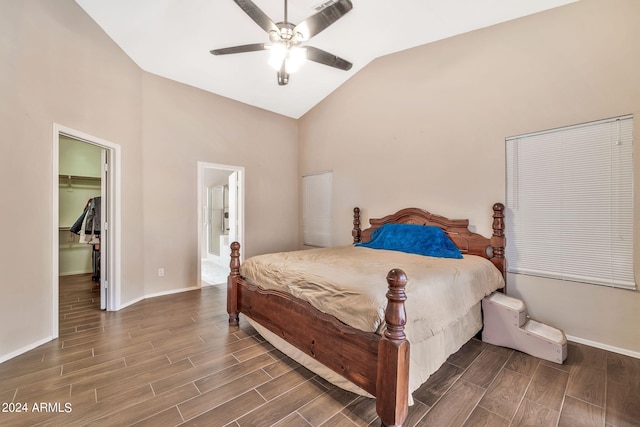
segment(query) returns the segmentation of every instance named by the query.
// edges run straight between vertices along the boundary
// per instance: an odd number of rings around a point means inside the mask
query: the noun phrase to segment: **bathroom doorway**
[[[243,198],[244,168],[235,166],[198,162],[198,169],[198,268],[201,286],[224,284],[229,273],[230,251],[230,243],[237,241],[243,244],[244,217]]]

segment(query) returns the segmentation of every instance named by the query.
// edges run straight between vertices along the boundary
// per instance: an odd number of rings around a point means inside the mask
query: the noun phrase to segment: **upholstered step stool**
[[[561,364],[567,358],[567,342],[565,334],[560,330],[529,318],[523,301],[500,293],[494,292],[482,300],[484,327],[482,334],[482,341],[495,345],[512,348],[542,359]]]

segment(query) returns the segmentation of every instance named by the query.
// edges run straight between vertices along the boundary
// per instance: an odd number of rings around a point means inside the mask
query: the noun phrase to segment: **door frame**
[[[57,338],[59,334],[59,213],[59,136],[66,136],[90,144],[97,146],[105,150],[109,171],[106,182],[102,184],[108,189],[107,198],[107,217],[109,221],[107,230],[101,231],[106,234],[107,243],[106,256],[108,260],[106,271],[107,302],[106,307],[107,311],[117,311],[120,307],[121,301],[121,232],[120,228],[121,220],[121,149],[119,145],[111,142],[53,122],[52,175],[52,263],[52,337]]]
[[[197,262],[198,280],[197,285],[202,287],[202,251],[205,229],[204,224],[205,218],[203,214],[206,202],[204,195],[206,191],[206,187],[204,178],[206,169],[213,169],[229,171],[230,173],[237,172],[238,176],[237,202],[238,222],[237,226],[238,240],[242,248],[244,247],[245,215],[245,171],[244,167],[197,161]],[[229,192],[233,191],[230,187]]]

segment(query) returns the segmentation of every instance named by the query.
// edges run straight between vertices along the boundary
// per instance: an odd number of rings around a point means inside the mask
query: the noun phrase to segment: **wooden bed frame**
[[[404,332],[406,320],[404,285],[408,282],[405,273],[398,269],[391,270],[386,277],[388,285],[387,297],[388,302],[385,314],[386,328],[384,335],[357,330],[316,309],[307,302],[280,291],[266,289],[251,283],[240,275],[240,244],[234,241],[231,245],[230,274],[228,278],[227,308],[230,325],[238,325],[240,312],[245,314],[297,348],[376,397],[376,409],[383,426],[401,426],[408,414],[409,345]],[[379,219],[370,219],[370,229],[360,230],[360,208],[354,208],[353,229],[352,234],[354,243],[369,241],[374,230],[385,223],[406,223],[438,226],[444,230],[463,253],[482,256],[492,261],[504,276],[505,268],[504,250],[505,246],[503,213],[504,205],[496,202],[493,206],[493,237],[487,238],[468,230],[469,220],[453,220],[415,208],[404,209]]]

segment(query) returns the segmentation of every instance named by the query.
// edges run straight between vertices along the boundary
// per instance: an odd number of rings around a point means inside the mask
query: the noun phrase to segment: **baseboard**
[[[0,364],[15,357],[34,349],[54,339],[52,336],[48,337],[28,345],[12,352],[5,355],[0,355]]]
[[[226,286],[227,284],[226,282],[222,283],[212,283],[202,279],[201,281],[202,287],[219,286]]]
[[[193,287],[175,289],[173,290],[165,291],[147,295],[146,294],[146,298],[151,298],[168,295],[178,293],[195,290],[200,289],[200,287],[198,286],[191,286]]]
[[[167,295],[184,292],[189,291],[200,289],[200,286],[191,286],[193,287],[181,288],[175,289],[146,295],[127,302],[120,305],[117,311],[118,311],[129,306],[146,299],[151,298]]]
[[[616,353],[621,354],[640,359],[640,352],[637,352],[626,349],[613,346],[589,340],[574,336],[566,335],[567,340],[597,348],[604,350],[610,351]]]
[[[116,312],[121,310],[125,308],[143,300],[147,297],[143,296],[142,296],[122,304],[117,308]]]

